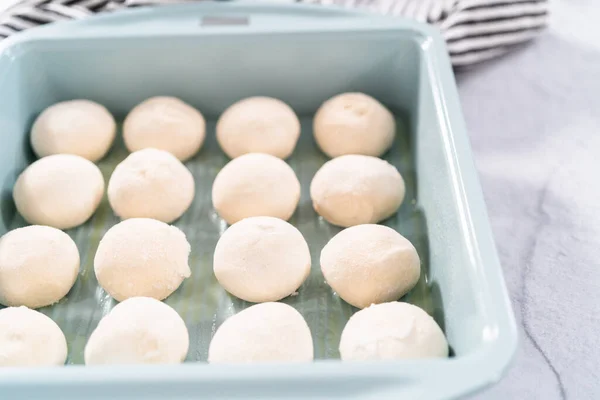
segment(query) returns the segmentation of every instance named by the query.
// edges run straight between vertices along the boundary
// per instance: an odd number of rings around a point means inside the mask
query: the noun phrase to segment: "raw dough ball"
[[[232,160],[217,174],[212,189],[212,201],[217,213],[230,225],[245,218],[256,216],[270,216],[288,220],[294,212],[300,199],[300,184],[292,168],[279,158],[267,154],[255,153],[250,153]]]
[[[281,303],[264,303],[252,306],[227,319],[216,332],[210,344],[208,359],[209,363],[241,363],[264,362],[309,362],[313,360],[313,344],[310,330],[302,315],[291,306]]]
[[[413,288],[419,280],[420,274],[420,260],[416,250],[411,242],[393,229],[385,226],[368,224],[355,226],[344,230],[333,237],[322,250],[320,260],[322,272],[327,282],[338,295],[347,302],[356,307],[361,308],[374,304],[397,300]]]
[[[448,357],[448,345],[444,334],[434,319],[419,307],[404,302],[392,302],[372,306],[357,312],[350,319],[343,330],[339,347],[341,359],[345,361],[352,360],[387,360],[444,357]]]
[[[266,97],[252,97],[240,101],[229,107],[220,117],[216,126],[216,137],[222,149],[231,159],[249,153],[266,153],[284,159],[292,154],[300,135],[300,123],[294,111],[285,103],[277,99]]]
[[[56,154],[71,154],[78,155],[92,161],[96,161],[102,158],[109,150],[115,138],[116,132],[116,124],[114,118],[106,108],[94,102],[86,100],[73,100],[58,103],[45,109],[34,122],[31,132],[31,144],[35,153],[40,157]]]
[[[397,169],[385,161],[375,157],[356,155],[346,155],[328,161],[317,171],[311,183],[310,191],[314,210],[331,224],[343,227],[379,222],[393,215],[401,205],[405,194],[405,187],[403,179]]]
[[[149,148],[132,153],[116,167],[109,181],[108,188],[108,198],[114,213],[124,219],[138,217],[152,218],[169,223],[180,217],[189,207],[194,197],[195,188],[193,175],[178,159],[168,152]]]
[[[132,152],[147,148],[155,148],[168,151],[182,161],[189,159],[199,151],[205,139],[205,120],[200,112],[186,103],[174,97],[153,97],[137,105],[126,117],[123,127],[123,135],[126,147]]]
[[[46,225],[61,229],[68,229],[82,224],[90,218],[100,204],[104,191],[104,180],[102,174],[97,166],[88,160],[76,155],[59,154],[49,156],[38,160],[25,169],[16,181],[13,192],[13,196],[17,209],[24,219],[31,224]]]
[[[119,301],[138,296],[146,296],[161,300],[172,294],[191,273],[188,263],[188,258],[191,248],[184,233],[178,228],[153,219],[143,218],[133,218],[118,223],[108,230],[100,242],[94,260],[95,273],[100,286],[114,298]]]
[[[73,285],[79,272],[80,260],[77,246],[67,234],[53,227],[33,225],[17,229],[9,232],[0,238],[0,304],[8,306],[26,306],[32,308],[38,308],[56,303],[67,294]]]
[[[84,355],[86,365],[111,364],[170,364],[181,363],[187,355],[189,344],[189,336],[185,323],[176,311],[166,304],[152,298],[144,297],[135,297],[126,300],[114,307],[99,323],[86,344]]]
[[[220,284],[230,293],[244,300],[252,302],[260,302],[277,301],[294,293],[302,284],[310,273],[311,263],[310,251],[304,238],[298,229],[283,220],[271,217],[251,217],[243,220],[231,226],[220,238],[215,249],[213,266],[216,277]]]
[[[67,356],[67,344],[64,334],[55,322],[42,313],[20,306],[22,307],[11,307],[0,310],[0,367],[29,366],[56,366],[64,364]]]
[[[363,93],[344,93],[331,98],[321,106],[314,117],[313,128],[315,138],[322,151],[331,157],[336,157],[347,154],[360,154],[374,156],[380,156],[390,148],[395,137],[396,127],[394,118],[391,112],[375,99]]]

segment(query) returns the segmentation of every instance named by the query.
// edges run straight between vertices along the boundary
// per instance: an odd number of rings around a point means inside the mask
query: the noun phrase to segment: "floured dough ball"
[[[166,151],[149,148],[132,153],[116,167],[109,181],[107,193],[110,204],[115,214],[124,219],[139,217],[153,218],[168,223],[177,219],[188,209],[194,197],[195,189],[194,179],[190,171],[174,156]]]
[[[249,153],[265,153],[284,159],[290,156],[294,150],[300,134],[300,123],[294,111],[286,104],[280,100],[268,97],[252,97],[240,101],[232,105],[221,115],[216,126],[216,137],[222,149],[231,159]]]
[[[56,303],[67,294],[75,282],[79,271],[80,259],[77,246],[67,234],[52,227],[34,225],[12,230],[0,238],[0,304],[8,306],[26,306],[30,308],[38,308]]]
[[[390,111],[374,98],[362,93],[344,93],[331,98],[321,106],[314,117],[313,128],[315,138],[322,151],[331,157],[336,157],[347,154],[360,154],[372,156],[380,156],[390,148],[395,137],[396,127],[394,117]]]
[[[214,254],[213,268],[218,281],[228,292],[244,300],[252,302],[260,302],[277,301],[294,293],[302,284],[310,273],[311,263],[310,251],[306,242],[299,230],[290,224],[280,219],[271,217],[253,217],[242,220],[228,228],[218,241]]]
[[[347,302],[356,307],[361,308],[374,304],[397,300],[413,288],[419,280],[420,274],[420,260],[416,250],[411,242],[393,229],[385,226],[368,224],[355,226],[344,230],[333,237],[322,250],[320,260],[322,272],[327,282],[338,295]]]
[[[375,157],[359,155],[346,155],[328,161],[317,171],[311,183],[310,192],[315,211],[331,224],[343,227],[348,227],[361,224],[377,223],[395,214],[404,199],[405,191],[405,186],[403,178],[395,167],[385,161]]]
[[[114,298],[119,301],[138,296],[145,296],[161,300],[172,294],[191,273],[188,263],[188,258],[191,248],[184,233],[176,227],[164,223],[157,220],[145,218],[133,218],[120,222],[108,230],[100,242],[94,260],[95,273],[100,286]]]
[[[433,318],[420,308],[411,304],[400,302],[391,302],[371,306],[354,314],[347,323],[342,333],[339,349],[342,361],[362,361],[408,359],[425,358],[442,358],[448,356],[448,344],[443,332]]]
[[[71,154],[78,155],[92,161],[96,161],[104,157],[110,148],[115,138],[116,132],[116,124],[114,118],[106,108],[99,104],[88,100],[73,100],[55,104],[45,109],[34,122],[31,133],[31,144],[35,153],[40,157],[56,154]]]
[[[123,135],[126,147],[132,152],[147,148],[154,148],[164,150],[169,152],[182,161],[189,159],[199,151],[205,139],[205,120],[200,112],[186,103],[174,97],[153,97],[137,105],[126,117],[123,127]]]
[[[42,313],[20,306],[22,307],[11,307],[0,310],[0,367],[33,366],[59,366],[65,363],[67,356],[67,344],[64,334],[55,322]]]
[[[189,336],[185,323],[174,309],[158,300],[146,297],[132,297],[115,306],[99,323],[86,344],[84,355],[86,365],[113,364],[172,364],[181,363],[187,355],[189,344]]]
[[[250,153],[232,160],[217,174],[212,189],[212,202],[217,212],[229,225],[246,218],[256,216],[270,216],[288,220],[293,214],[298,204],[300,197],[300,184],[292,168],[279,158],[267,154],[255,153]]]
[[[309,362],[313,360],[313,344],[310,330],[302,315],[291,306],[281,303],[264,303],[252,306],[227,319],[217,330],[210,344],[208,359],[209,363],[243,363],[266,362]]]
[[[24,219],[31,224],[46,225],[61,229],[68,229],[82,224],[90,218],[100,204],[104,191],[104,180],[101,172],[95,164],[88,160],[76,155],[59,154],[49,156],[38,160],[25,169],[16,181],[13,192],[13,196],[17,209]]]

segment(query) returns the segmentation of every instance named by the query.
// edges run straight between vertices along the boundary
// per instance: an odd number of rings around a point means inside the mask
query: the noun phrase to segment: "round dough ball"
[[[448,357],[448,344],[443,332],[433,318],[420,308],[411,304],[400,302],[390,302],[371,306],[354,314],[347,323],[342,333],[339,349],[342,361],[364,361]]]
[[[184,321],[174,309],[158,300],[146,297],[134,297],[117,304],[99,323],[86,344],[84,355],[86,365],[113,364],[172,364],[181,363],[187,355],[189,344],[189,335]]]
[[[405,191],[405,186],[403,178],[395,167],[385,161],[375,157],[359,155],[346,155],[328,161],[317,171],[311,183],[310,191],[314,210],[331,224],[343,227],[348,227],[361,224],[377,223],[395,214],[404,199]]]
[[[67,343],[63,333],[56,323],[44,314],[22,306],[20,307],[11,307],[0,310],[0,367],[33,366],[59,366],[65,363],[67,356]]]
[[[394,117],[390,111],[374,98],[362,93],[344,93],[331,98],[321,106],[314,117],[313,130],[316,141],[321,150],[332,158],[348,154],[360,154],[379,157],[390,148],[395,137],[396,127]]]
[[[104,191],[104,180],[101,172],[97,166],[88,160],[76,155],[59,154],[49,156],[38,160],[25,169],[18,178],[14,186],[13,195],[17,210],[29,224],[47,225],[60,229],[68,229],[82,224],[91,217],[100,204]]]
[[[333,237],[322,250],[320,260],[321,268],[326,281],[339,296],[347,302],[358,308],[368,307],[369,305],[397,300],[413,288],[419,280],[420,274],[420,260],[416,250],[411,242],[393,229],[385,226],[368,224],[355,226],[344,230]]]
[[[8,306],[26,306],[32,308],[37,308],[54,304],[64,297],[72,287],[76,280],[80,265],[80,260],[78,248],[68,234],[51,227],[34,225],[12,230],[0,238],[0,304]]]
[[[195,189],[194,179],[190,171],[174,156],[166,151],[149,148],[132,153],[116,167],[109,181],[108,188],[108,198],[114,213],[123,219],[139,217],[153,218],[168,223],[172,222],[181,216],[190,206],[194,197]]]
[[[216,137],[223,151],[232,159],[248,153],[265,153],[284,159],[290,156],[294,150],[300,134],[300,123],[294,111],[286,104],[278,99],[267,97],[252,97],[240,101],[229,107],[220,117],[216,126]]]
[[[123,135],[126,147],[132,152],[147,148],[154,148],[164,150],[169,152],[182,161],[189,159],[199,151],[205,139],[205,120],[200,112],[186,103],[174,97],[153,97],[137,105],[126,117],[123,127]]]
[[[280,219],[269,217],[251,217],[243,220],[231,226],[220,238],[215,249],[213,266],[216,277],[220,284],[230,293],[241,299],[251,302],[260,302],[277,301],[294,293],[302,284],[309,275],[311,266],[311,258],[308,246],[300,231],[290,224]]]
[[[217,330],[210,344],[208,359],[209,363],[241,363],[264,362],[309,362],[313,360],[313,344],[310,330],[302,315],[291,306],[281,303],[264,303],[252,306],[227,319]]]
[[[110,148],[116,136],[116,124],[114,118],[104,106],[88,100],[74,100],[57,103],[45,109],[34,122],[31,132],[31,144],[34,151],[39,157],[43,157],[56,154],[71,154],[78,155],[92,161],[96,161],[104,157]]]
[[[229,224],[233,224],[245,218],[257,216],[270,216],[288,220],[293,214],[298,204],[300,197],[300,184],[292,168],[279,158],[267,154],[255,153],[250,153],[232,160],[217,174],[212,189],[212,202],[218,214]]]
[[[138,296],[146,296],[161,300],[172,294],[191,273],[188,263],[188,258],[191,248],[184,233],[178,228],[153,219],[143,218],[133,218],[120,222],[108,230],[100,242],[94,260],[94,268],[98,282],[102,288],[118,301]]]

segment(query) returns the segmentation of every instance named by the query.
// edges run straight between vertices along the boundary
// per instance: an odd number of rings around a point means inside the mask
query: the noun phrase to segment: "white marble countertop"
[[[503,380],[492,388],[474,397],[484,399],[600,399],[600,227],[600,2],[596,0],[555,0],[550,28],[536,41],[500,59],[456,73],[460,95],[498,249],[519,327],[520,347],[514,363]]]

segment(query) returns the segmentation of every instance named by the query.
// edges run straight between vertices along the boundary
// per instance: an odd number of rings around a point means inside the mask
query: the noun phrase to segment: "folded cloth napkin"
[[[407,17],[432,24],[440,28],[447,42],[452,62],[455,66],[467,65],[493,58],[506,52],[511,48],[535,37],[546,24],[548,16],[548,0],[276,0],[280,2],[300,2],[330,5],[368,10],[387,15]],[[0,15],[0,39],[37,25],[69,19],[84,18],[91,14],[131,7],[188,2],[194,0],[22,0]]]

